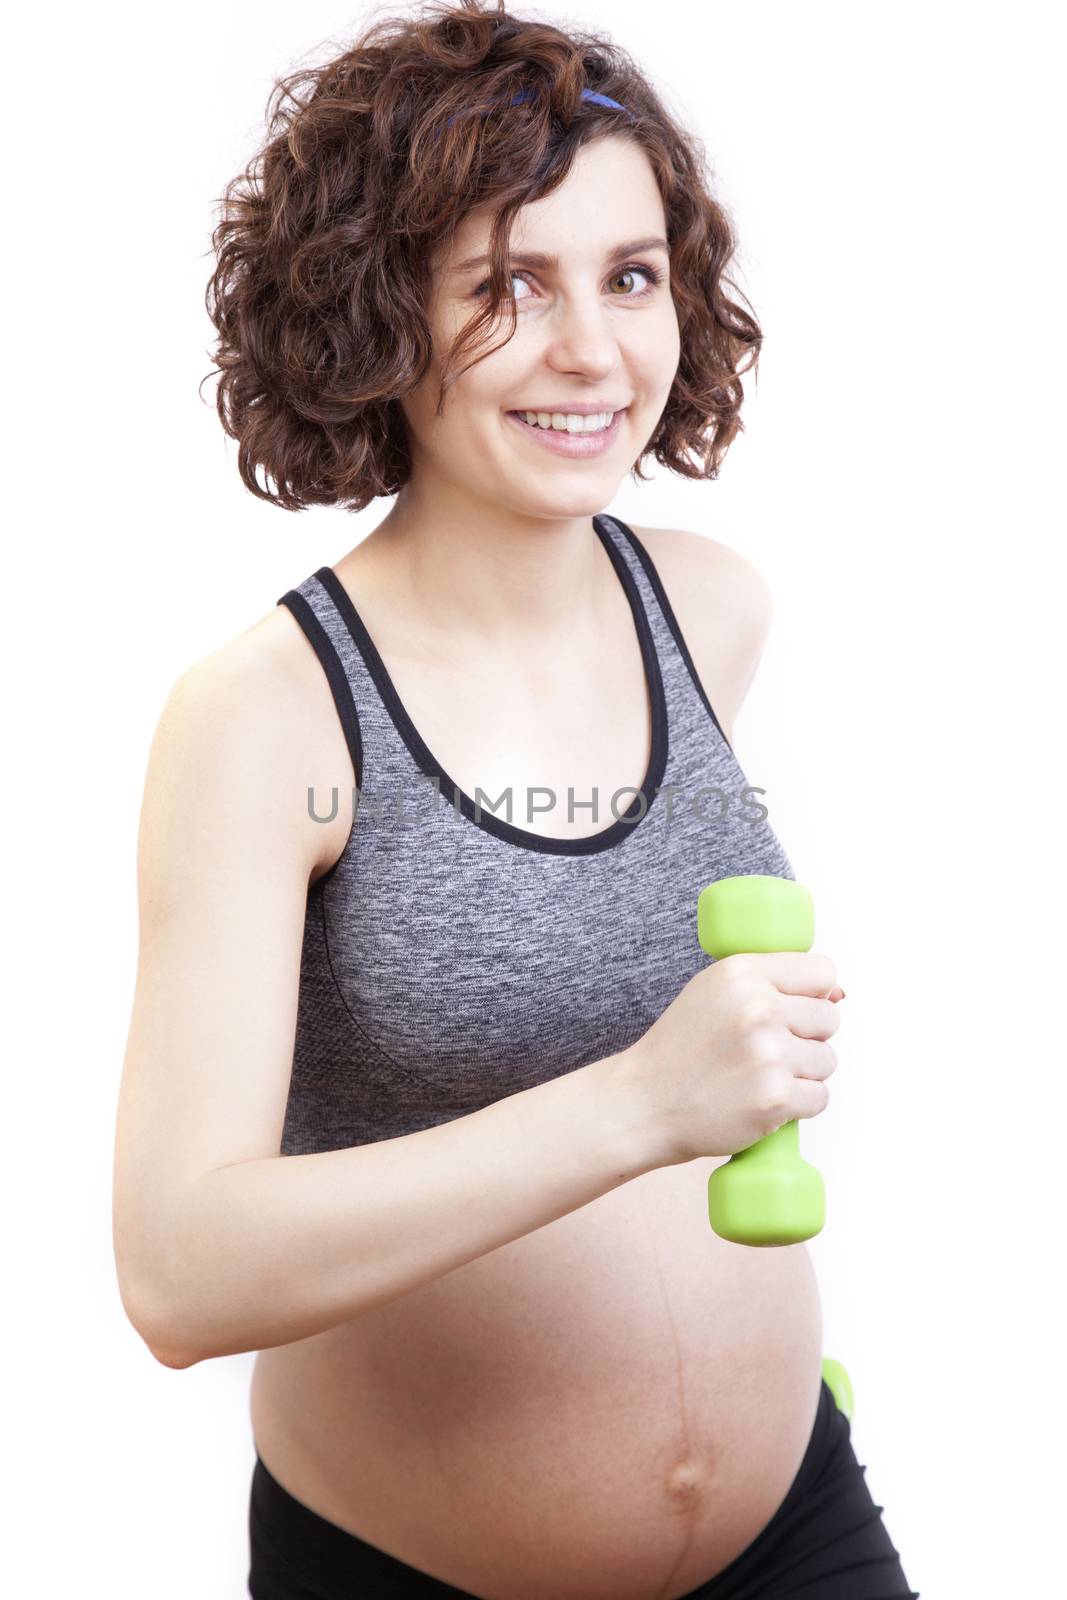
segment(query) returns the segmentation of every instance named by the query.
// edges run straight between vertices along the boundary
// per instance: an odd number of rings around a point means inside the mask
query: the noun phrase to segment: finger
[[[812,1080],[821,1082],[830,1077],[836,1069],[838,1064],[836,1052],[829,1042],[811,1040],[797,1046],[797,1052],[794,1058],[794,1078],[798,1080]]]
[[[780,1002],[784,1019],[791,1032],[801,1039],[824,1040],[832,1036],[840,1026],[841,1014],[829,1000],[805,996],[783,995]]]
[[[830,1093],[828,1086],[824,1083],[798,1078],[794,1080],[792,1104],[793,1108],[791,1120],[814,1117],[824,1111],[829,1103]]]
[[[748,954],[739,958],[776,986],[781,993],[811,996],[824,999],[831,993],[837,984],[836,966],[829,956],[820,953],[768,952]]]

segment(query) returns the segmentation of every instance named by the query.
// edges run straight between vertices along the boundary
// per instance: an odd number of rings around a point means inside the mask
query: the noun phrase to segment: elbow
[[[196,1365],[204,1358],[201,1353],[174,1339],[168,1331],[158,1329],[148,1330],[138,1325],[137,1331],[153,1358],[162,1365],[173,1370],[182,1370]]]
[[[172,1336],[172,1330],[156,1328],[152,1330],[138,1329],[140,1336],[154,1359],[162,1365],[174,1370],[182,1370],[195,1365],[203,1358],[201,1354]]]
[[[186,1355],[161,1348],[157,1346],[149,1345],[150,1352],[159,1363],[173,1370],[180,1370],[196,1365],[201,1358],[195,1355]]]
[[[135,1294],[119,1280],[120,1297],[127,1319],[154,1359],[162,1365],[177,1371],[196,1365],[202,1358],[187,1342],[176,1338],[173,1320],[155,1307],[149,1309],[143,1297]]]

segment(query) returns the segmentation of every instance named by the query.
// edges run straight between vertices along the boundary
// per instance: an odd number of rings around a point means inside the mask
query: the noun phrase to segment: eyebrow
[[[666,240],[656,235],[616,245],[607,252],[606,259],[615,260],[627,255],[658,248],[668,251],[669,247]],[[541,252],[512,252],[508,258],[510,263],[537,268],[557,268],[560,264],[557,256]],[[487,253],[464,260],[453,267],[452,271],[457,274],[479,268],[489,263],[490,258]]]

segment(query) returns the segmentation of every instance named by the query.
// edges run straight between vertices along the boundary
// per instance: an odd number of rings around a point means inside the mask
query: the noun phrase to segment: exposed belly
[[[405,1562],[486,1600],[675,1600],[717,1573],[749,1544],[783,1501],[810,1439],[820,1389],[822,1328],[817,1288],[806,1246],[751,1249],[718,1239],[707,1221],[706,1178],[721,1161],[707,1158],[652,1172],[404,1297],[322,1335],[257,1354],[252,1387],[251,1421],[259,1455],[285,1489],[320,1515]]]

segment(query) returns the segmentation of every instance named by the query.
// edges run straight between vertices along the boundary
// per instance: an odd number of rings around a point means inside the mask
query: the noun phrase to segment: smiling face
[[[402,403],[413,456],[410,488],[416,498],[437,493],[535,517],[566,518],[595,514],[607,504],[658,426],[678,365],[680,332],[671,293],[664,207],[649,160],[637,145],[610,135],[580,149],[564,182],[553,193],[524,207],[515,218],[510,243],[511,288],[516,308],[516,332],[500,349],[477,361],[447,390],[441,416],[434,416],[440,373],[437,354],[451,344],[485,298],[490,218],[476,211],[464,219],[446,256],[435,263],[429,312],[435,359],[427,376]],[[576,413],[615,413],[607,433],[577,433]],[[566,431],[540,431],[515,413],[540,412],[540,423],[566,418]],[[507,332],[507,317],[488,332],[494,343]]]

